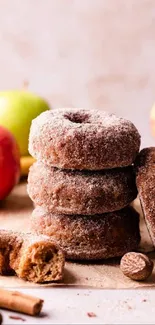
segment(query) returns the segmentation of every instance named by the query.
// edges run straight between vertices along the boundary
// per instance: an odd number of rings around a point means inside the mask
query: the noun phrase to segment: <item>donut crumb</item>
[[[97,315],[93,312],[87,312],[87,316],[90,317],[97,317]]]
[[[24,322],[25,320],[26,322],[26,319],[22,317],[16,316],[14,316],[10,315],[9,318],[15,320],[20,320]]]

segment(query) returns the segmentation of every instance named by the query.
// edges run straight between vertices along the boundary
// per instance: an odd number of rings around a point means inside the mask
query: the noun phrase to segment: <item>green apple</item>
[[[49,109],[49,106],[45,100],[38,96],[26,91],[13,90],[11,91],[4,91],[0,92],[0,124],[8,129],[15,137],[19,146],[21,156],[28,155],[28,140],[31,121],[44,111]]]

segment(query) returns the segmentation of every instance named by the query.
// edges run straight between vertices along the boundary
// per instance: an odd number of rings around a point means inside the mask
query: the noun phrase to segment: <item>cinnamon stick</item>
[[[15,291],[10,291],[2,289],[0,289],[0,308],[16,311],[33,316],[38,315],[39,315],[40,311],[41,311],[42,307],[44,301],[38,298]]]

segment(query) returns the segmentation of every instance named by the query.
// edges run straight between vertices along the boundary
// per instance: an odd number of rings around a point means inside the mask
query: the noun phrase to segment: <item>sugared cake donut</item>
[[[121,167],[131,165],[135,159],[140,147],[140,136],[135,126],[129,121],[104,112],[80,109],[58,109],[45,112],[32,121],[29,142],[29,151],[31,155],[48,165],[66,169],[89,170],[100,170],[110,168]]]
[[[99,171],[73,171],[58,169],[54,167],[48,167],[37,161],[30,169],[28,180],[28,192],[30,197],[36,205],[42,206],[49,211],[58,214],[83,214],[90,215],[103,213],[122,209],[133,201],[137,195],[137,189],[135,183],[135,175],[132,166],[122,168]]]
[[[89,216],[90,217],[84,216],[72,215],[58,215],[47,213],[42,207],[37,207],[33,212],[31,218],[31,231],[37,234],[42,234],[50,236],[54,240],[62,247],[68,259],[87,260],[107,259],[108,258],[121,256],[130,251],[136,250],[140,241],[139,226],[139,215],[132,207],[128,207],[116,212],[108,213],[103,215]]]
[[[142,208],[148,229],[154,245],[155,247],[155,147],[149,147],[151,148],[146,148],[142,150],[141,151],[137,157],[135,164],[136,174],[137,175],[136,179],[139,196]]]

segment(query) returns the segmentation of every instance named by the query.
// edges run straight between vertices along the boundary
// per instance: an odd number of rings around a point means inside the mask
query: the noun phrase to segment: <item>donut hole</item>
[[[47,251],[44,259],[45,263],[49,263],[52,259],[53,257],[53,253],[51,251]]]
[[[79,124],[86,123],[90,123],[89,119],[90,117],[90,115],[85,113],[77,113],[69,112],[71,113],[67,113],[64,115],[65,119],[66,119],[73,123]]]

